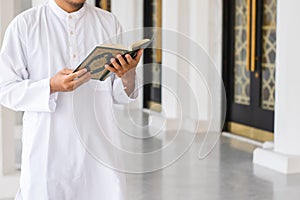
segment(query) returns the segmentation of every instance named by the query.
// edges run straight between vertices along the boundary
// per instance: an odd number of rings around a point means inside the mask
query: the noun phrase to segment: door
[[[277,4],[276,0],[224,0],[223,41],[223,70],[228,103],[228,110],[226,118],[228,131],[257,140],[262,141],[273,140],[274,120],[275,92],[275,71],[276,49],[276,10]]]
[[[95,4],[96,6],[108,11],[112,10],[111,9],[111,0],[95,0]]]
[[[154,110],[160,112],[161,110],[161,74],[162,54],[162,50],[158,48],[161,47],[162,39],[162,35],[160,30],[155,33],[155,37],[156,44],[152,44],[154,48],[149,48],[145,49],[144,54],[144,82],[143,91],[144,89],[143,107],[149,109]],[[162,0],[144,0],[144,27],[162,28]]]

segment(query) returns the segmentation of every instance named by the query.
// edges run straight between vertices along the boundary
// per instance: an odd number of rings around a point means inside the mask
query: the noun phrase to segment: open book
[[[105,64],[109,64],[111,67],[110,59],[114,57],[116,57],[116,55],[121,54],[126,60],[125,56],[126,54],[130,54],[133,58],[136,56],[139,49],[143,49],[148,47],[152,41],[149,39],[144,39],[134,43],[127,48],[119,45],[107,44],[96,46],[92,51],[83,61],[74,71],[75,72],[85,68],[92,74],[92,79],[103,81],[110,75],[110,71],[105,68]]]

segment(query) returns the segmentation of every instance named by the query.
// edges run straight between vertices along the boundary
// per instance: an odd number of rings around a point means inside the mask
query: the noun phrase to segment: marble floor
[[[252,164],[252,152],[257,146],[231,138],[221,136],[211,153],[204,159],[198,159],[199,150],[204,137],[199,134],[192,145],[185,154],[171,165],[163,169],[153,172],[142,174],[127,174],[127,199],[130,200],[281,200],[285,199],[292,200],[300,200],[300,174],[287,176]],[[166,138],[172,138],[173,132],[164,134],[164,139],[159,139],[137,145],[136,149],[145,150],[160,146]],[[192,133],[184,132],[181,136],[180,140],[175,141],[179,147],[192,137]],[[145,166],[151,164],[146,161],[140,164]],[[162,155],[161,160],[168,158],[168,155]]]
[[[286,176],[281,174],[252,164],[252,152],[257,146],[226,137],[221,137],[215,148],[209,156],[203,160],[198,159],[199,148],[201,140],[198,137],[195,142],[186,154],[171,166],[160,171],[141,175],[128,175],[128,200],[249,200],[280,200],[284,199],[295,200],[300,200],[300,175],[292,175]]]

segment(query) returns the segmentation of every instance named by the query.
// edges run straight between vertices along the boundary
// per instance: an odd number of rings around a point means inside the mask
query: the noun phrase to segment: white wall
[[[276,96],[275,119],[275,151],[293,155],[300,155],[300,131],[299,127],[300,115],[300,100],[299,77],[300,73],[299,58],[299,52],[300,42],[299,38],[300,32],[300,28],[299,24],[300,14],[299,9],[300,5],[300,1],[290,0],[279,0],[278,2],[277,47],[277,56],[276,79]]]

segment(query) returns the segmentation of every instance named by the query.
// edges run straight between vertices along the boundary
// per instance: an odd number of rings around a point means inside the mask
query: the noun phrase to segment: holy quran
[[[89,73],[90,71],[92,75],[92,79],[103,81],[109,76],[111,72],[105,68],[106,63],[107,64],[111,66],[112,66],[109,59],[114,58],[119,54],[121,54],[126,60],[125,56],[126,54],[130,54],[132,58],[136,57],[137,53],[139,49],[143,49],[148,47],[152,41],[149,39],[144,39],[134,43],[127,48],[119,45],[109,44],[100,45],[95,47],[92,51],[82,62],[74,71],[75,72],[80,70],[84,68],[86,68]]]

